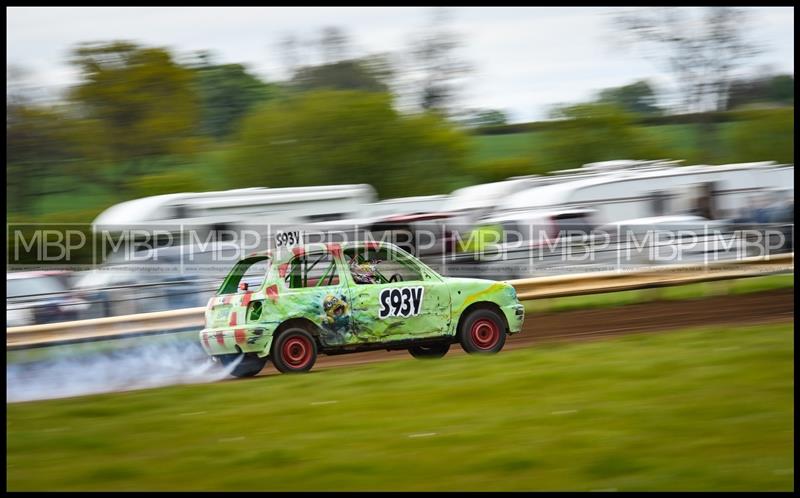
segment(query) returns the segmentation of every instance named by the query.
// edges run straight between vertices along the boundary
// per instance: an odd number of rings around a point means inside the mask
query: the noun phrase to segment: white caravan
[[[144,247],[207,243],[211,240],[233,240],[245,246],[253,242],[243,240],[246,230],[259,232],[257,250],[282,245],[302,244],[304,231],[308,228],[328,222],[351,219],[363,215],[364,206],[376,201],[376,191],[368,184],[278,188],[266,188],[260,187],[201,193],[180,193],[154,196],[123,202],[106,209],[93,221],[93,230],[136,241],[136,251]]]
[[[117,229],[140,228],[144,226],[165,224],[206,225],[262,223],[300,223],[346,219],[360,215],[365,204],[375,202],[376,196],[373,188],[366,184],[279,188],[264,188],[260,187],[201,193],[178,193],[148,197],[119,203],[102,212],[93,222],[94,228],[112,227]]]
[[[640,169],[658,167],[675,164],[680,161],[662,160],[643,161],[631,160],[620,160],[587,164],[580,168],[556,171],[546,175],[532,175],[512,177],[503,181],[471,186],[456,190],[450,194],[449,199],[443,206],[443,210],[450,213],[452,217],[451,222],[469,226],[474,224],[498,211],[505,210],[504,205],[509,198],[521,196],[525,193],[544,186],[561,184],[581,179],[594,178],[606,174],[611,170],[635,167]]]
[[[769,196],[779,191],[793,199],[794,165],[781,165],[771,162],[759,162],[711,166],[674,166],[664,163],[651,163],[639,168],[609,169],[602,173],[548,185],[540,185],[511,195],[497,206],[492,218],[521,220],[535,217],[537,211],[559,209],[586,208],[596,210],[594,222],[598,225],[623,220],[675,214],[694,214],[713,219],[736,218],[742,210],[749,209]]]
[[[375,203],[369,205],[365,207],[365,212],[369,214],[369,217],[377,219],[400,215],[428,214],[441,211],[449,199],[449,195],[431,195],[429,196],[419,196],[388,199]]]

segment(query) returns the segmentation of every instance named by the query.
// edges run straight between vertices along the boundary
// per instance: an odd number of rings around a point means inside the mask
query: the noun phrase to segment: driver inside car
[[[357,284],[375,284],[380,283],[376,266],[380,262],[375,260],[371,261],[367,261],[359,263],[354,259],[350,263],[351,274],[354,280]]]

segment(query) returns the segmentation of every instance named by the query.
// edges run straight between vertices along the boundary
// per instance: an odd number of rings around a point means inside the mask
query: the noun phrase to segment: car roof
[[[381,241],[352,241],[354,242],[334,243],[316,243],[299,245],[288,248],[281,248],[277,250],[268,250],[256,252],[249,254],[246,258],[261,257],[267,257],[278,263],[286,262],[296,256],[307,253],[326,252],[335,254],[340,251],[349,249],[365,247],[375,249],[390,247],[399,251],[399,248],[394,244]]]

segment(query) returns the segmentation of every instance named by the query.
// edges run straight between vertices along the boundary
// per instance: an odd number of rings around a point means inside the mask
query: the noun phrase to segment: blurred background
[[[14,489],[105,490],[345,490],[785,490],[794,488],[794,280],[793,273],[794,7],[527,8],[331,7],[7,7],[7,487]],[[234,380],[201,349],[198,339],[206,303],[243,253],[306,243],[368,238],[395,242],[444,275],[511,280],[526,309],[525,327],[498,356],[476,358],[453,350],[442,361],[415,361],[403,350],[324,356],[309,375]]]
[[[567,229],[613,228],[652,217],[651,224],[700,230],[705,221],[723,220],[712,227],[727,230],[771,222],[785,227],[793,221],[793,168],[771,166],[793,162],[793,10],[784,7],[740,8],[671,8],[9,8],[7,66],[7,222],[22,235],[9,231],[7,293],[23,309],[18,325],[203,305],[230,264],[209,276],[181,269],[150,276],[123,267],[130,257],[108,256],[93,241],[72,250],[58,268],[38,250],[20,252],[20,242],[43,226],[93,238],[101,229],[164,228],[173,235],[160,261],[182,261],[183,246],[194,244],[177,224],[196,226],[201,234],[252,224],[285,224],[288,230],[329,222],[361,224],[369,234],[425,229],[442,236],[424,245],[419,234],[405,246],[446,274],[439,255],[484,250],[480,237],[520,232],[523,241]],[[468,256],[450,259],[468,265],[449,273],[499,279],[532,276],[530,267],[504,271]],[[618,204],[632,195],[623,174],[643,177],[635,189],[640,202]],[[594,182],[607,185],[586,195],[574,181],[614,176]],[[576,267],[550,255],[553,273]],[[527,244],[510,259],[524,259],[532,253]],[[596,265],[615,259],[613,246]],[[773,249],[790,250],[790,241]]]

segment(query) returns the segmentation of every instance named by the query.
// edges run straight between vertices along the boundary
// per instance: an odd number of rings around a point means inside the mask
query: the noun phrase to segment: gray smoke
[[[7,403],[78,396],[92,394],[150,388],[170,385],[213,382],[227,377],[238,362],[224,367],[217,362],[213,362],[197,343],[184,340],[162,340],[156,341],[144,341],[141,345],[91,354],[69,355],[63,354],[35,362],[7,364]]]

